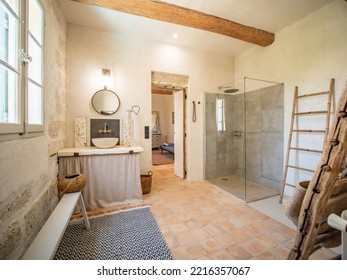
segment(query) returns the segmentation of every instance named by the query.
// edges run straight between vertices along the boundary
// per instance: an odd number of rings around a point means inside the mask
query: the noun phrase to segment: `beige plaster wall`
[[[151,161],[151,139],[144,139],[144,126],[151,126],[151,71],[156,71],[187,75],[189,79],[189,84],[187,104],[188,121],[187,125],[188,133],[188,180],[198,180],[203,178],[203,110],[202,105],[197,107],[197,123],[191,123],[192,101],[202,101],[204,90],[215,87],[232,79],[233,73],[233,59],[217,55],[213,55],[190,49],[186,49],[171,45],[142,41],[129,37],[122,37],[112,33],[69,24],[67,35],[67,130],[66,147],[73,147],[74,121],[75,117],[100,118],[105,117],[94,112],[90,102],[94,92],[103,87],[101,79],[101,69],[105,67],[111,69],[111,79],[108,88],[115,91],[119,96],[121,105],[118,111],[107,118],[126,119],[126,110],[137,104],[142,108],[138,115],[134,117],[135,129],[135,138],[138,144],[146,150],[141,154],[141,173],[146,174],[152,168]]]
[[[29,139],[17,140],[0,142],[0,259],[18,259],[23,254],[46,220],[57,202],[57,198],[53,193],[56,187],[57,167],[57,158],[54,154],[63,147],[65,136],[65,72],[66,26],[58,1],[48,0],[41,0],[45,13],[44,79],[45,132],[43,136]]]
[[[284,129],[284,154],[286,149],[290,123],[294,87],[299,85],[299,93],[312,92],[328,90],[330,78],[335,78],[336,82],[335,90],[336,94],[334,100],[338,100],[347,79],[347,69],[345,63],[347,59],[347,1],[337,0],[332,3],[311,14],[299,21],[277,33],[275,41],[271,46],[265,48],[255,47],[235,58],[235,80],[244,76],[280,82],[284,82],[284,108],[285,112]],[[292,160],[296,164],[314,169],[320,158],[319,154],[304,155],[296,154]],[[300,145],[313,149],[322,145],[323,135],[320,139],[309,137],[298,140]],[[300,111],[316,109],[326,103],[326,99],[315,98],[302,106]],[[288,177],[293,183],[310,178],[312,173],[307,174],[294,172]],[[322,127],[325,123],[325,118],[318,118],[312,122],[307,119],[301,121],[301,125],[311,127],[318,125]]]

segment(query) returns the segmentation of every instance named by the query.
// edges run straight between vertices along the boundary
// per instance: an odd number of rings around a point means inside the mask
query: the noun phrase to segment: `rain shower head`
[[[220,86],[219,85],[218,90],[223,90],[225,94],[226,93],[234,93],[239,91],[239,89],[226,86]]]
[[[232,88],[224,90],[225,93],[234,93],[239,91],[240,90],[235,88]]]

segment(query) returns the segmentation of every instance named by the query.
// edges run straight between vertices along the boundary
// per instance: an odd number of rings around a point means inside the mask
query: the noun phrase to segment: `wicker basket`
[[[66,174],[68,175],[63,175],[59,177],[58,182],[58,189],[60,194],[75,192],[78,192],[82,190],[86,185],[86,179],[85,175],[81,174]]]
[[[142,193],[144,194],[148,194],[150,192],[151,188],[152,178],[152,174],[153,174],[151,170],[150,172],[149,170],[148,175],[141,175],[141,181]]]

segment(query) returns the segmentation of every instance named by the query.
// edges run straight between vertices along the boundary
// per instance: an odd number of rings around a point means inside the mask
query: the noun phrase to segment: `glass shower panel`
[[[258,200],[277,195],[279,194],[282,179],[283,169],[283,134],[284,112],[283,85],[256,80],[246,78],[245,85],[246,90],[245,97],[245,128],[246,134],[245,151],[246,164],[245,162],[246,172],[246,202]]]
[[[281,186],[283,167],[283,113],[284,109],[283,90],[283,85],[281,84],[248,78],[244,78],[209,90],[205,94],[205,178],[215,185],[248,202],[261,199],[279,194]]]
[[[246,201],[245,176],[245,165],[244,110],[244,88],[243,80],[239,80],[231,83],[226,84],[214,89],[212,89],[205,93],[205,178],[214,184],[240,198]]]

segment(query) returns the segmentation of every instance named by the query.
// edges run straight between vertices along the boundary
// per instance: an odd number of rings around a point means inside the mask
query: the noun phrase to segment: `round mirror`
[[[120,102],[118,97],[116,93],[110,90],[104,89],[98,91],[93,95],[92,100],[92,105],[96,112],[97,112],[104,115],[111,115],[115,113],[118,109],[120,105]]]

